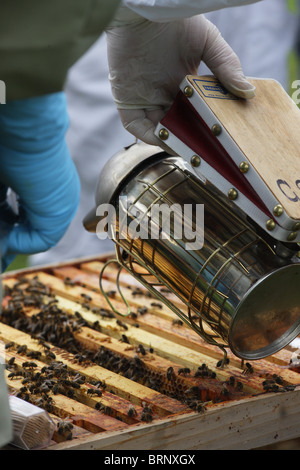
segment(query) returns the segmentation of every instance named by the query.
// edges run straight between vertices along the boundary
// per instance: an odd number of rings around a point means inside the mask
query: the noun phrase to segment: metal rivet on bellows
[[[161,130],[160,128],[159,135],[160,139],[163,140],[167,140],[169,136],[169,131],[168,133],[167,129],[163,128]]]
[[[211,130],[213,134],[213,135],[217,136],[221,134],[222,130],[221,126],[218,124],[214,124],[211,128]]]
[[[292,232],[288,235],[287,239],[288,241],[292,241],[296,239],[297,235],[297,232]]]
[[[279,204],[278,204],[274,207],[273,212],[273,214],[278,217],[282,215],[284,211],[282,206]]]
[[[294,224],[293,231],[299,231],[300,229],[300,222],[298,222]]]
[[[197,167],[200,166],[201,160],[201,158],[197,155],[193,155],[191,158],[191,164],[193,167]]]
[[[237,199],[238,195],[238,191],[234,188],[231,188],[228,192],[228,197],[230,200],[234,200]]]
[[[184,95],[189,98],[190,97],[193,95],[193,88],[190,86],[186,86],[184,89]]]
[[[248,162],[244,161],[239,165],[240,172],[241,171],[243,173],[247,173],[249,169],[249,165]]]
[[[266,226],[267,230],[271,231],[274,230],[276,225],[274,220],[273,219],[269,219],[266,223]]]

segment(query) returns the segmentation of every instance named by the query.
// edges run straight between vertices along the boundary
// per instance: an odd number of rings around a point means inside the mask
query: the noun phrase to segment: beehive
[[[117,315],[109,307],[99,288],[99,274],[108,256],[104,256],[36,269],[24,270],[3,276],[3,301],[0,329],[0,341],[5,345],[6,375],[10,392],[47,410],[56,425],[50,449],[170,449],[246,449],[259,447],[299,437],[300,393],[297,364],[289,364],[294,350],[287,348],[266,359],[246,364],[229,352],[227,364],[221,368],[222,350],[206,343],[192,330],[178,321],[174,314],[154,298],[127,273],[121,273],[120,280],[123,293],[131,307],[131,314],[125,317]],[[116,269],[112,265],[105,273],[104,284],[112,302],[120,312],[127,311],[116,287]],[[176,303],[171,293],[165,293]]]

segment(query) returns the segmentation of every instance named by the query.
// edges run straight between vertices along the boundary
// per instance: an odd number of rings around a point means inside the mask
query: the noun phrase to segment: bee
[[[39,389],[40,391],[44,393],[48,393],[50,390],[49,386],[48,385],[44,383],[44,384],[41,385]]]
[[[52,393],[55,395],[60,394],[62,393],[62,389],[60,385],[59,384],[55,384],[52,389]]]
[[[190,373],[191,372],[189,368],[180,368],[178,371],[178,375],[184,375],[184,376]]]
[[[141,355],[146,355],[146,352],[142,344],[139,344],[137,350],[137,352],[143,354]]]
[[[39,359],[42,353],[39,351],[30,351],[27,353],[27,357],[34,359]]]
[[[79,374],[76,374],[73,380],[73,382],[76,382],[80,384],[84,384],[85,382],[85,381],[84,377]]]
[[[141,414],[141,420],[147,422],[151,422],[153,418],[152,419],[152,415],[144,410],[143,410]]]
[[[254,370],[252,366],[249,362],[246,362],[245,365],[246,366],[244,370],[243,371],[243,375],[244,373],[247,374],[251,374],[255,371]]]
[[[52,413],[53,411],[53,405],[49,399],[48,399],[44,406],[45,409],[48,413]]]
[[[11,357],[8,361],[8,365],[12,366],[13,365],[15,361],[15,357]]]
[[[5,344],[5,349],[8,349],[14,346],[15,343],[12,341],[10,342]]]
[[[72,439],[73,436],[72,435],[73,424],[70,422],[62,420],[63,421],[58,422],[57,425],[58,430],[58,434],[62,435],[68,440]]]
[[[223,386],[221,391],[221,395],[226,396],[230,395],[229,394],[229,390],[225,387],[227,386]]]
[[[137,311],[140,315],[143,315],[148,312],[148,311],[147,307],[139,307],[138,306]]]
[[[243,389],[243,383],[239,381],[238,382],[237,380],[236,385],[235,387],[237,391],[242,391]]]
[[[51,359],[56,359],[56,355],[51,351],[49,350],[45,350],[45,353],[46,357],[50,358]]]
[[[82,353],[78,353],[74,355],[74,357],[77,361],[78,360],[79,363],[83,362],[86,358],[87,360],[87,356]]]
[[[31,381],[29,377],[25,377],[22,381],[22,384],[26,384],[30,382]]]
[[[197,371],[196,371],[194,376],[197,377],[209,377],[214,378],[216,377],[216,373],[209,369],[207,365],[204,363],[200,366],[199,366]]]
[[[122,334],[121,341],[125,343],[130,344],[130,343],[126,335],[124,334]]]
[[[12,372],[8,374],[8,378],[12,379],[18,377],[22,376],[22,373],[20,372]]]
[[[66,393],[66,396],[70,398],[73,398],[75,394],[74,390],[72,389],[68,389]]]
[[[296,387],[296,385],[293,385],[289,384],[291,385],[286,385],[286,386],[281,388],[282,391],[293,391]]]
[[[118,325],[126,330],[128,330],[128,328],[126,324],[121,321],[122,320],[117,319],[116,321],[117,325]]]
[[[175,375],[173,367],[169,367],[167,370],[166,376],[168,380],[171,380],[174,376],[175,378]]]
[[[142,404],[143,410],[144,412],[152,414],[153,412],[152,413],[152,409],[151,405],[150,405],[143,401]]]
[[[104,413],[108,415],[112,415],[112,408],[108,406],[103,406],[103,407],[102,409]]]
[[[182,326],[183,325],[183,321],[179,319],[175,319],[172,321],[172,325]]]
[[[137,414],[137,412],[133,405],[130,405],[128,409],[127,415],[130,417],[136,416]]]
[[[45,403],[45,399],[43,397],[38,399],[35,401],[36,406],[43,408]]]
[[[161,304],[157,302],[152,302],[151,305],[152,307],[156,307],[162,309],[163,308],[162,304]]]
[[[111,290],[106,293],[108,297],[114,297],[116,293],[116,291],[115,290]]]
[[[140,287],[136,287],[132,292],[133,297],[135,295],[142,295],[143,293],[142,289]]]
[[[87,392],[87,394],[92,395],[94,394],[100,397],[101,395],[102,397],[102,391],[98,389],[88,389]]]
[[[278,374],[273,374],[273,378],[278,385],[283,385],[284,382],[281,376],[276,375]]]
[[[27,345],[21,345],[17,348],[17,352],[18,354],[25,353],[27,350]]]
[[[277,392],[279,389],[278,385],[272,380],[267,380],[263,382],[263,387],[266,392]]]
[[[69,277],[65,277],[63,282],[65,282],[63,283],[67,286],[71,286],[72,287],[76,285],[74,281],[72,281]]]
[[[234,376],[230,376],[228,380],[228,384],[231,386],[234,386],[235,384],[235,378]]]
[[[99,321],[97,319],[95,322],[94,321],[92,326],[93,328],[94,329],[98,331],[101,332],[102,329]]]
[[[115,314],[111,311],[103,308],[100,308],[98,313],[100,314],[102,318],[115,318]]]
[[[29,401],[30,399],[30,395],[28,393],[19,391],[16,395],[16,397],[20,398],[26,401]]]
[[[24,362],[22,363],[22,367],[27,368],[33,368],[37,367],[37,364],[33,362],[29,361]]]
[[[224,357],[223,359],[218,361],[216,365],[216,367],[218,367],[219,368],[225,366],[223,365],[228,365],[230,361],[229,358],[226,358],[224,361]]]
[[[136,366],[143,366],[144,364],[142,360],[140,359],[138,355],[135,355],[134,357],[134,361]]]
[[[129,315],[130,318],[133,319],[137,319],[138,316],[137,313],[133,312],[132,311]]]
[[[90,310],[90,305],[88,303],[84,302],[83,304],[82,302],[82,307],[87,310]]]
[[[192,401],[189,405],[190,408],[198,412],[199,413],[204,413],[202,412],[206,411],[206,407],[204,403],[201,401],[195,400],[197,401]]]
[[[89,302],[92,301],[92,298],[88,295],[84,293],[79,294],[86,300]]]

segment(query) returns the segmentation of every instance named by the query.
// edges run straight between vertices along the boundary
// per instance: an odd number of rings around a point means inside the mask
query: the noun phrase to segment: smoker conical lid
[[[296,263],[281,268],[269,274],[254,284],[240,303],[234,315],[228,337],[229,345],[233,352],[238,356],[244,359],[253,360],[262,358],[273,354],[288,345],[300,332],[300,263]]]
[[[83,224],[86,229],[91,232],[95,232],[99,218],[96,214],[96,210],[99,205],[112,203],[115,196],[119,191],[120,187],[124,184],[131,174],[139,170],[150,159],[157,159],[164,158],[168,155],[159,147],[150,145],[143,143],[137,143],[120,151],[110,158],[103,168],[99,176],[95,197],[96,205],[86,216],[83,221]]]

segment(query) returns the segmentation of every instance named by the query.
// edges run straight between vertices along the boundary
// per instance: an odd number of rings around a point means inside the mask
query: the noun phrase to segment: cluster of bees
[[[106,387],[104,383],[87,383],[85,377],[70,370],[62,363],[57,360],[51,346],[62,348],[73,355],[74,359],[80,363],[96,364],[180,401],[201,414],[207,408],[199,395],[199,388],[196,384],[192,386],[187,386],[184,380],[188,377],[216,379],[216,374],[204,363],[192,374],[189,368],[185,367],[179,368],[176,372],[171,366],[165,371],[157,371],[151,370],[143,359],[149,353],[153,352],[152,348],[147,349],[141,344],[135,347],[135,352],[132,358],[123,356],[109,349],[102,345],[96,352],[85,349],[75,340],[74,333],[84,326],[101,330],[101,322],[96,322],[92,325],[88,325],[79,313],[71,314],[58,307],[55,297],[50,289],[35,277],[31,279],[22,278],[11,288],[5,286],[4,295],[9,299],[2,311],[0,318],[2,322],[29,334],[41,344],[43,351],[28,351],[26,345],[20,346],[7,343],[6,348],[11,348],[18,355],[26,356],[21,368],[16,366],[14,356],[8,361],[7,366],[10,379],[18,378],[22,380],[22,386],[18,392],[18,396],[33,403],[49,412],[53,412],[53,397],[58,393],[72,398],[83,383],[88,386],[86,393],[100,398]],[[83,294],[82,305],[103,317],[115,317],[114,313],[107,310],[92,306],[87,295]],[[72,434],[72,428],[69,422],[62,421],[58,426],[58,432],[70,438]],[[151,407],[144,403],[141,419],[147,422],[151,422],[153,413]],[[274,391],[281,384],[273,377],[264,384],[265,391]],[[111,410],[99,401],[95,404],[95,409],[111,415]],[[234,386],[237,390],[242,391],[242,384],[231,377],[225,385]],[[126,333],[127,325],[118,319],[118,324],[124,331],[120,341],[129,342]],[[39,360],[42,355],[47,364],[39,371],[34,360]],[[24,312],[24,307],[33,307],[37,313],[26,316]],[[128,416],[135,416],[136,410],[131,405],[128,410]],[[247,363],[245,373],[253,373],[251,366]],[[138,314],[144,314],[146,309],[137,309]],[[227,389],[224,385],[224,397]],[[220,368],[220,363],[215,365]]]
[[[74,359],[80,363],[93,364],[99,365],[155,390],[187,403],[192,408],[202,412],[204,407],[199,399],[192,399],[190,392],[186,395],[180,376],[190,375],[190,370],[186,368],[179,369],[176,374],[170,374],[169,369],[166,373],[150,371],[142,358],[147,354],[154,352],[152,348],[147,349],[141,344],[136,347],[136,352],[132,358],[120,355],[102,346],[97,351],[83,350],[82,346],[75,340],[74,333],[87,324],[78,312],[73,315],[59,308],[56,300],[50,289],[35,277],[31,279],[22,278],[11,288],[4,286],[4,296],[9,299],[0,316],[1,321],[19,330],[26,332],[39,341],[43,351],[29,351],[26,345],[19,346],[12,343],[6,345],[7,349],[12,347],[16,354],[26,356],[21,368],[16,366],[13,356],[7,365],[10,378],[22,378],[22,386],[17,396],[34,403],[49,412],[53,411],[53,396],[58,393],[65,395],[72,398],[77,390],[85,381],[84,377],[69,370],[63,363],[56,361],[56,357],[52,350],[51,346],[59,347],[73,354]],[[108,310],[90,306],[90,299],[85,295],[83,299],[83,305],[106,317],[115,315]],[[88,390],[88,394],[100,397],[106,385],[98,383]],[[148,422],[152,420],[152,411],[149,405],[144,405],[141,419]],[[42,358],[49,363],[39,371],[34,361]],[[127,325],[119,320],[119,324],[124,330],[121,341],[128,342],[126,335]],[[96,409],[110,415],[111,410],[97,402]],[[37,313],[26,316],[23,311],[24,307],[33,307]],[[101,329],[100,322],[95,322],[90,328]],[[134,413],[133,407],[128,410],[128,417]]]
[[[295,389],[296,385],[290,384],[285,384],[284,381],[281,376],[280,376],[276,374],[269,374],[262,384],[265,391],[268,392],[281,392],[292,391]]]

